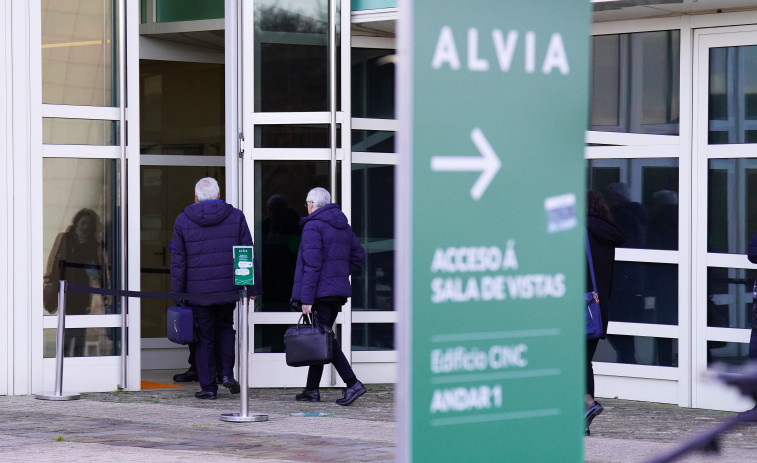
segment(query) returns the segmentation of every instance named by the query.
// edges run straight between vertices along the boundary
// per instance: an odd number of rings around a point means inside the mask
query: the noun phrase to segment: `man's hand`
[[[308,305],[304,304],[302,306],[302,313],[305,314],[310,314],[312,310],[312,305]]]

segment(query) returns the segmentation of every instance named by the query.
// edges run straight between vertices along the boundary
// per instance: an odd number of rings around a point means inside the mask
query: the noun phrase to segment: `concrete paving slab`
[[[300,389],[284,388],[249,389],[249,413],[265,413],[270,417],[268,422],[232,423],[220,421],[220,414],[240,412],[240,400],[221,387],[217,401],[195,400],[196,383],[185,388],[148,390],[137,392],[84,393],[82,400],[62,402],[37,400],[31,396],[0,397],[0,461],[140,461],[183,462],[212,458],[226,461],[299,462],[385,462],[396,460],[396,433],[393,384],[368,385],[368,393],[347,408],[333,402],[342,395],[339,389],[321,389],[322,403],[295,402],[294,396]],[[592,423],[592,435],[584,440],[586,462],[644,462],[673,450],[690,438],[732,417],[733,413],[683,408],[671,405],[600,398],[606,410]],[[692,462],[718,461],[727,463],[757,461],[757,429],[757,424],[738,426],[720,440],[722,451],[719,455],[696,453],[677,461]]]

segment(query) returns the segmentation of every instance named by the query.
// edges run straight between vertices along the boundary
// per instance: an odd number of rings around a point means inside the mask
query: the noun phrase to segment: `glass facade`
[[[752,233],[757,230],[757,203],[753,199],[757,193],[757,159],[749,158],[737,158],[735,159],[710,159],[708,173],[708,252],[740,254],[746,254],[746,248],[747,242]]]
[[[590,130],[635,133],[677,135],[679,119],[680,34],[677,30],[594,36],[592,40],[592,54]]]
[[[224,66],[220,64],[145,60],[140,60],[140,103],[142,116],[140,121],[141,145],[141,154],[147,154],[225,156],[224,119]]]
[[[116,0],[94,1],[66,0],[41,0],[42,20],[42,103],[49,104],[95,106],[115,106],[119,104],[117,92],[118,86],[116,28]]]
[[[614,221],[625,234],[625,242],[623,247],[630,248],[672,250],[678,250],[679,216],[678,204],[679,182],[678,158],[638,158],[636,159],[593,159],[589,161],[588,178],[588,187],[603,194],[612,214]]]
[[[94,288],[119,289],[121,253],[119,247],[120,228],[117,198],[118,179],[117,164],[114,160],[45,159],[43,163],[43,251],[47,257],[43,282],[43,306],[45,315],[56,315],[58,311],[58,282],[64,280],[70,285]],[[113,328],[68,328],[66,332],[64,350],[66,356],[88,356],[119,355],[120,334],[116,335]],[[119,298],[69,289],[65,299],[67,316],[116,314],[121,311]],[[55,330],[45,330],[43,342],[45,356],[55,356]],[[54,342],[50,351],[50,338]]]
[[[255,148],[328,148],[331,146],[330,139],[330,129],[328,125],[324,124],[304,124],[300,125],[259,125],[255,127]]]
[[[732,328],[751,329],[752,325],[753,285],[757,278],[757,270],[731,268],[709,267],[707,271],[707,326],[721,328]]]
[[[593,361],[600,362],[655,366],[672,367],[678,367],[678,339],[638,336],[616,335],[608,335],[606,339],[600,340]]]
[[[65,328],[65,338],[64,357],[92,357],[115,356],[121,355],[121,328]],[[56,343],[57,329],[43,329],[43,358],[54,358],[56,355]]]
[[[121,253],[118,246],[120,229],[117,198],[118,178],[117,164],[115,160],[48,158],[43,163],[43,253],[47,256],[44,280],[45,293],[44,306],[46,314],[57,314],[57,282],[64,279],[71,285],[111,289],[118,288]],[[67,296],[66,313],[70,315],[101,314],[119,313],[119,306],[111,298],[85,293],[73,292]]]
[[[142,166],[140,174],[141,211],[140,234],[141,287],[143,291],[158,292],[171,292],[170,265],[171,260],[170,247],[175,219],[184,208],[194,202],[194,188],[197,181],[205,177],[212,177],[217,180],[221,190],[221,198],[226,197],[225,184],[225,169],[221,167],[193,166]],[[142,298],[141,302],[141,338],[166,338],[166,310],[173,302],[165,299]]]
[[[609,320],[622,322],[678,325],[678,265],[667,264],[617,261],[614,268],[612,293],[609,299]]]
[[[749,345],[744,343],[740,343],[720,341],[709,341],[707,344],[707,365],[717,364],[723,364],[731,366],[740,366],[749,361]]]
[[[279,312],[291,310],[290,302],[297,252],[299,248],[301,233],[299,218],[307,215],[305,199],[309,190],[317,186],[328,188],[330,177],[328,162],[288,161],[257,161],[255,165],[255,176],[261,194],[256,195],[254,233],[263,283],[263,294],[255,304],[255,311]],[[331,200],[338,203],[338,198]]]
[[[365,249],[366,259],[360,275],[353,276],[353,293],[352,300],[353,310],[394,310],[394,258],[395,254],[394,223],[394,166],[368,165],[354,164],[352,174],[352,202],[353,206],[352,227]]]
[[[394,50],[368,48],[353,48],[351,55],[352,85],[352,117],[367,118],[392,119],[395,117],[395,70],[394,59],[396,55]]]
[[[119,136],[118,129],[119,125],[118,121],[82,119],[48,118],[43,118],[42,124],[43,140],[43,144],[72,145],[88,145],[111,146],[118,145]]]
[[[710,52],[709,81],[709,144],[732,144],[757,143],[757,45],[751,46],[712,48]]]
[[[307,0],[263,0],[254,2],[255,32],[255,51],[249,59],[255,59],[255,112],[308,112],[329,110],[328,25],[329,21],[328,2],[315,2]]]

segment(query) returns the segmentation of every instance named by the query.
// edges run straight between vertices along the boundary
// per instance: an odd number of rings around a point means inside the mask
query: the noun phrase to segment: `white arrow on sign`
[[[471,156],[459,157],[435,156],[431,158],[431,169],[434,171],[453,171],[457,172],[466,171],[481,171],[481,174],[472,187],[470,192],[473,199],[476,200],[480,199],[499,170],[501,166],[501,161],[480,129],[477,127],[471,131],[471,139],[481,154],[481,157],[469,157]]]

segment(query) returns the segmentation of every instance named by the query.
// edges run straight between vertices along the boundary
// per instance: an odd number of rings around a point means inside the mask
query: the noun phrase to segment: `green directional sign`
[[[254,254],[252,246],[233,246],[234,260],[234,273],[235,285],[254,285]]]
[[[404,315],[399,326],[401,352],[398,415],[401,439],[398,458],[402,461],[583,461],[583,422],[585,385],[584,268],[585,164],[583,158],[589,87],[589,2],[585,0],[503,1],[408,0],[400,3],[398,83],[400,162],[398,169],[398,308]]]

